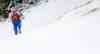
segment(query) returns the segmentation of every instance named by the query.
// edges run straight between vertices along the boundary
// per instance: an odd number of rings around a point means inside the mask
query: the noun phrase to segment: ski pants
[[[12,21],[13,27],[15,34],[16,35],[19,33],[17,32],[21,33],[21,19],[16,20]]]

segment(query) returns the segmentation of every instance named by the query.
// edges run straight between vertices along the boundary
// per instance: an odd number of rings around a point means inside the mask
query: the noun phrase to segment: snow
[[[100,15],[99,17],[100,11],[100,0],[93,0],[90,4],[82,6],[76,9],[73,8],[83,4],[87,1],[90,1],[88,0],[78,0],[74,1],[75,3],[71,0],[59,0],[53,1],[55,0],[50,0],[49,2],[45,4],[43,2],[40,6],[36,7],[33,7],[25,11],[24,14],[26,18],[27,19],[23,20],[23,24],[22,29],[23,33],[19,35],[15,36],[13,34],[9,34],[13,32],[13,31],[11,23],[6,22],[2,24],[1,24],[3,27],[0,26],[0,32],[6,32],[6,34],[1,33],[2,36],[0,36],[0,38],[3,38],[0,41],[0,54],[100,54],[100,42],[99,44],[100,38]],[[11,36],[6,36],[6,35],[10,35]],[[8,28],[4,28],[7,27],[8,25]],[[4,35],[6,38],[3,37]],[[95,10],[95,11],[92,10],[96,9]],[[79,3],[80,5],[78,5]],[[70,4],[70,8],[69,6]],[[8,29],[9,27],[9,31]]]

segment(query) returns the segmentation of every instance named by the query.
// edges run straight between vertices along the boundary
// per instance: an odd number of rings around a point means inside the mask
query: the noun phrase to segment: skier
[[[22,19],[26,18],[22,15],[24,14],[21,14],[21,12],[17,10],[15,10],[17,9],[13,7],[12,6],[11,11],[9,14],[8,21],[11,22],[12,22],[14,29],[13,27],[15,34],[16,35],[17,35],[19,31],[19,34],[23,33],[21,31],[21,19]]]

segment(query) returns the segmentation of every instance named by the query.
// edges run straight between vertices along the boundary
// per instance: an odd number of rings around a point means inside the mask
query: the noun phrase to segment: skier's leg
[[[15,34],[16,36],[18,33],[17,29],[17,25],[13,22],[14,29],[13,27]]]
[[[22,25],[18,24],[19,33],[21,33],[21,26]]]
[[[21,20],[19,19],[18,27],[20,35],[22,33],[21,30]]]
[[[14,28],[13,28],[16,36],[18,33],[17,29],[17,25],[14,24]]]
[[[18,34],[17,27],[18,26],[14,26],[14,31],[16,36]]]

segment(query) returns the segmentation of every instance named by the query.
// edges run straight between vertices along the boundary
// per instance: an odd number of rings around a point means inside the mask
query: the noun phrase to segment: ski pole
[[[24,9],[22,13],[29,7],[32,5],[29,5],[28,7]]]

